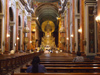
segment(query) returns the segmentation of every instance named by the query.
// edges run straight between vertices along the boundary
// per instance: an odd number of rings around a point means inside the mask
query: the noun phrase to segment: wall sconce
[[[37,30],[35,29],[31,30],[34,32]]]
[[[36,19],[38,20],[40,18],[37,17]]]
[[[29,42],[32,43],[32,41]]]
[[[61,18],[60,17],[56,17],[57,20],[61,20]]]
[[[16,47],[16,43],[14,43],[15,48]]]
[[[73,34],[71,34],[71,37],[73,37]]]
[[[7,37],[10,37],[10,34],[7,34]]]
[[[68,36],[66,39],[67,40],[69,40]]]
[[[82,32],[82,29],[78,29],[78,32]]]
[[[95,20],[99,23],[100,23],[100,16],[97,16]]]
[[[17,37],[17,40],[19,40],[19,37]]]

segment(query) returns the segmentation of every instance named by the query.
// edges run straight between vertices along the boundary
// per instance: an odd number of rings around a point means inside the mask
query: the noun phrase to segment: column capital
[[[19,4],[20,3],[16,2],[16,8],[20,9],[19,8]]]
[[[25,10],[22,10],[22,14],[24,17],[25,14]]]
[[[27,21],[31,21],[32,17],[31,19],[31,16],[27,16]]]

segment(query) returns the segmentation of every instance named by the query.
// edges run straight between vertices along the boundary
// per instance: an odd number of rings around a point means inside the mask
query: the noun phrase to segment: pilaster
[[[80,0],[80,28],[82,31],[80,34],[80,52],[84,53],[84,47],[83,43],[84,39],[84,0]]]
[[[29,39],[28,46],[28,50],[31,50],[31,16],[27,16],[27,22],[29,29],[28,37]]]
[[[26,11],[22,10],[22,43],[21,44],[23,52],[24,50],[24,22],[25,12]]]
[[[68,45],[68,53],[70,53],[70,45],[71,47],[70,42],[70,8],[68,8],[68,38],[69,36]]]
[[[75,5],[75,0],[72,0],[72,26],[73,24],[72,29],[72,33],[74,37],[72,39],[72,53],[75,53],[75,43],[76,45],[75,40],[75,7],[74,3]]]
[[[18,52],[18,38],[17,40],[18,36],[18,15],[19,9],[18,2],[16,2],[16,52]]]
[[[5,13],[6,11],[5,16],[5,23],[6,21],[5,26],[5,50],[4,54],[8,54],[9,52],[9,11],[8,13],[9,9],[9,0],[6,0],[6,8]]]

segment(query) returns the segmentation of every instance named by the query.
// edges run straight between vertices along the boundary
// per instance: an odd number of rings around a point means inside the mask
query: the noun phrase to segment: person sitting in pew
[[[78,50],[77,55],[73,60],[73,62],[84,62],[84,58],[85,57],[81,56],[81,51],[80,53]]]
[[[37,56],[33,58],[32,65],[28,67],[29,68],[25,71],[28,73],[45,73],[46,71],[46,70],[44,66],[44,65],[39,64],[40,62],[40,58]]]

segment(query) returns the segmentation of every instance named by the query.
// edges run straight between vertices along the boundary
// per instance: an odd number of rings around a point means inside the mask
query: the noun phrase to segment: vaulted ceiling
[[[49,3],[45,3],[41,5],[37,8],[37,9],[35,13],[36,13],[36,16],[38,16],[40,24],[41,24],[45,21],[47,20],[51,20],[52,21],[56,24],[57,20],[56,17],[60,16],[58,14],[58,9],[56,5]]]
[[[39,5],[36,7],[35,14],[38,18],[38,20],[41,26],[43,22],[48,20],[54,22],[56,28],[58,25],[57,17],[59,17],[59,13],[58,12],[60,0],[36,0],[34,1],[39,2]]]

